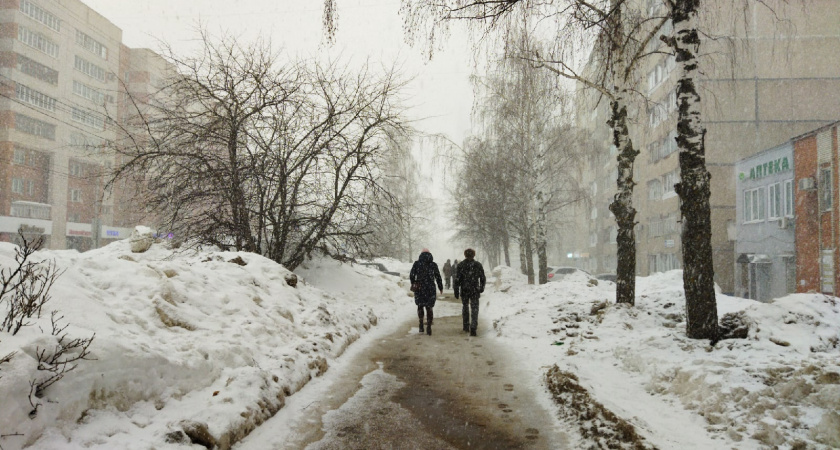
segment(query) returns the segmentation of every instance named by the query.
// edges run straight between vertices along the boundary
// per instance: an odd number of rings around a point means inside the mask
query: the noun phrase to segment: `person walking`
[[[452,266],[452,275],[453,287],[455,282],[455,281],[457,274],[457,267],[459,263],[460,262],[456,259],[455,259]]]
[[[473,249],[469,248],[464,251],[465,260],[458,264],[453,283],[454,295],[456,299],[461,299],[462,304],[463,331],[469,331],[470,336],[476,336],[478,318],[480,293],[483,293],[486,283],[486,278],[482,265],[478,262],[474,260],[475,252]]]
[[[447,260],[443,267],[443,274],[445,281],[445,287],[446,289],[450,289],[451,283],[452,269],[453,271],[452,266],[449,259],[447,259]]]
[[[415,261],[410,272],[410,280],[413,286],[416,282],[419,287],[414,293],[415,302],[417,307],[419,322],[419,332],[424,332],[424,311],[427,318],[425,330],[428,336],[432,334],[433,314],[433,309],[436,299],[436,284],[442,295],[443,291],[443,285],[440,272],[437,265],[433,260],[433,256],[428,249],[423,249],[417,261]]]

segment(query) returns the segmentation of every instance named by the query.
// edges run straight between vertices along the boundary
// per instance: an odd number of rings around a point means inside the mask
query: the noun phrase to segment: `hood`
[[[422,252],[419,257],[418,260],[425,263],[429,263],[433,261],[433,257],[431,253],[429,252]]]

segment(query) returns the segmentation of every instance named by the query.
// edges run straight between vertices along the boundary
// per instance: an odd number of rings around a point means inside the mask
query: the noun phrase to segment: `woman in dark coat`
[[[426,249],[424,249],[410,271],[410,280],[412,284],[419,283],[419,289],[414,294],[415,302],[418,308],[419,326],[419,330],[422,334],[424,330],[424,309],[427,317],[426,334],[432,335],[431,327],[433,322],[433,309],[436,299],[436,285],[442,295],[443,289],[443,285],[440,273],[437,264],[433,262],[433,255]]]

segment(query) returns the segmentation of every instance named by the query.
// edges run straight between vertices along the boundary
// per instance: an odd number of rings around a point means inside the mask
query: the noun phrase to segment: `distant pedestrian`
[[[410,272],[410,280],[412,284],[419,283],[419,288],[414,294],[419,320],[419,330],[422,334],[424,330],[424,311],[427,317],[427,321],[425,330],[428,336],[432,334],[433,314],[433,309],[436,299],[436,284],[442,295],[443,291],[443,285],[440,272],[437,265],[433,260],[433,256],[427,249],[423,249],[418,259],[414,264]]]
[[[462,300],[462,308],[463,330],[469,332],[471,336],[476,336],[478,319],[479,305],[480,294],[484,291],[486,280],[485,274],[481,264],[474,260],[475,252],[473,249],[467,248],[464,253],[466,259],[457,265],[453,285],[455,298]]]
[[[451,264],[449,259],[447,259],[447,260],[443,267],[443,274],[445,282],[445,288],[448,289],[450,288],[451,284],[450,284],[453,268]]]
[[[453,286],[454,286],[456,275],[457,277],[457,267],[459,263],[460,262],[456,259],[455,259],[452,266],[452,274]]]

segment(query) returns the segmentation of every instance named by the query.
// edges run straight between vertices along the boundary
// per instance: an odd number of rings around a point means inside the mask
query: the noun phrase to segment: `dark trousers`
[[[475,330],[477,329],[477,325],[479,309],[479,295],[470,296],[462,295],[461,294],[463,327],[466,329]]]
[[[445,288],[448,289],[450,288],[451,276],[447,276],[446,278],[445,276]]]
[[[424,309],[428,317],[427,324],[431,325],[433,321],[433,307],[429,306],[418,306],[417,309],[420,322],[422,322],[424,318]]]

